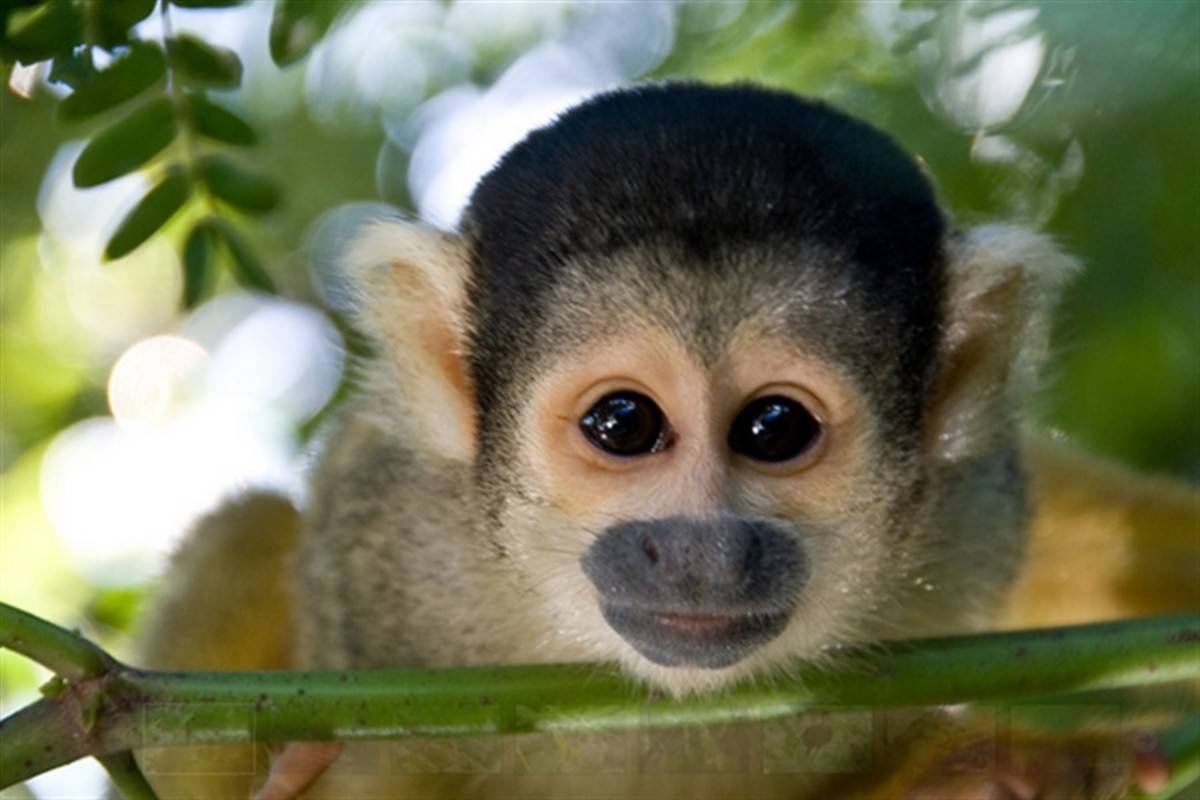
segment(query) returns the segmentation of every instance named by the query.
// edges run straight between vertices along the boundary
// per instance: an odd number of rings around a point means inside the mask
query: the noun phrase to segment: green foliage
[[[181,210],[194,201],[207,205],[206,220],[194,227],[184,250],[184,304],[191,306],[213,285],[216,245],[225,242],[232,274],[250,287],[270,292],[273,285],[255,251],[227,216],[228,210],[260,216],[278,206],[281,191],[268,176],[240,165],[217,152],[204,152],[202,142],[218,146],[252,147],[260,138],[252,125],[236,112],[207,98],[205,90],[238,88],[244,70],[238,54],[190,33],[171,34],[168,5],[149,0],[48,0],[28,8],[5,8],[0,53],[25,65],[53,58],[50,80],[68,84],[75,90],[58,104],[57,117],[64,123],[80,124],[149,95],[148,99],[91,137],[73,167],[73,183],[82,188],[97,186],[154,165],[161,155],[168,152],[161,179],[122,221],[104,249],[105,259],[121,259],[157,233]],[[280,60],[291,63],[302,57],[330,26],[340,3],[280,4],[273,31]],[[132,29],[159,5],[167,33],[161,43],[137,39]],[[227,7],[239,3],[172,0],[171,5],[192,8]],[[97,49],[109,50],[115,57],[103,70],[94,69],[94,55]]]
[[[225,244],[232,258],[231,268],[240,282],[248,287],[271,293],[275,292],[274,284],[255,253],[238,231],[224,219],[214,219],[213,230]]]
[[[219,154],[212,154],[201,157],[195,168],[198,176],[214,196],[247,213],[260,214],[271,211],[279,203],[279,193],[274,183],[267,178]]]
[[[257,143],[259,137],[249,123],[233,112],[208,100],[203,94],[188,94],[187,103],[191,121],[197,133],[218,142],[242,146],[251,146]]]
[[[76,186],[83,188],[96,186],[128,174],[139,168],[164,149],[174,140],[178,132],[175,111],[169,99],[161,97],[141,107],[93,138],[86,146],[73,167],[73,179]]]
[[[0,54],[26,64],[67,56],[82,44],[112,48],[127,43],[130,29],[149,15],[156,5],[156,0],[47,0],[41,3],[12,3],[3,10],[4,34]],[[36,6],[30,9],[15,9],[18,5]]]
[[[129,253],[161,228],[182,206],[189,196],[191,187],[186,173],[181,168],[171,168],[155,187],[151,189],[123,220],[109,241],[104,252],[104,259],[117,259]]]
[[[7,21],[2,51],[5,58],[12,58],[26,65],[49,59],[59,54],[68,52],[76,45],[82,43],[84,27],[83,13],[78,4],[69,0],[50,0],[34,8],[11,15]]]
[[[237,88],[241,83],[243,68],[240,59],[234,51],[209,45],[199,38],[187,33],[166,39],[167,57],[180,81],[199,86],[226,89]]]
[[[97,627],[122,633],[127,633],[132,630],[134,622],[147,596],[148,589],[145,585],[133,586],[105,586],[95,592],[84,609],[84,616],[91,627]]]
[[[214,220],[203,220],[194,226],[187,236],[184,248],[184,280],[183,303],[185,308],[191,309],[207,296],[213,282],[212,268],[214,251],[219,241],[220,234]]]
[[[111,47],[126,42],[131,28],[151,14],[157,4],[157,0],[93,0],[86,5],[86,12],[93,15],[93,29],[96,34],[96,44],[106,47]]]
[[[165,80],[166,72],[166,62],[158,46],[149,42],[136,42],[121,56],[108,67],[81,85],[58,105],[58,116],[61,121],[70,122],[81,121],[108,110],[134,98]]]
[[[341,3],[330,0],[315,3],[310,0],[279,0],[276,5],[271,24],[269,38],[269,46],[272,59],[281,67],[292,64],[303,58],[324,35],[338,15]]]

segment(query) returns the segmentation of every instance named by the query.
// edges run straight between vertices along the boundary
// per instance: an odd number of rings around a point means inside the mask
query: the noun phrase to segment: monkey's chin
[[[664,611],[629,605],[602,603],[601,610],[606,621],[624,640],[649,661],[661,666],[717,670],[731,667],[780,634],[787,625],[792,611],[770,611],[742,613]]]

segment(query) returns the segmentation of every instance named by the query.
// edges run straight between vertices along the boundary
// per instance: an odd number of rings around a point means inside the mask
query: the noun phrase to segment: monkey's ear
[[[366,228],[347,257],[346,266],[360,326],[379,348],[378,363],[368,371],[369,390],[398,415],[406,434],[418,436],[427,449],[455,460],[470,460],[475,446],[475,398],[465,363],[467,283],[469,274],[469,256],[462,238],[408,221],[392,220],[377,222]]]
[[[986,453],[998,443],[997,437],[1013,425],[1023,399],[1035,390],[1038,370],[1048,351],[1051,312],[1063,286],[1078,270],[1077,261],[1062,252],[1049,237],[1025,229],[991,224],[954,235],[947,242],[948,270],[946,325],[942,337],[941,367],[935,387],[930,430],[934,454],[950,462]]]

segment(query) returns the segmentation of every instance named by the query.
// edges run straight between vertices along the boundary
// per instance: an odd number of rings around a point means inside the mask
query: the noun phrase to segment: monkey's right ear
[[[369,391],[393,403],[407,434],[419,436],[427,449],[454,460],[471,460],[475,445],[475,399],[465,361],[467,285],[469,277],[469,253],[462,238],[408,221],[388,220],[373,223],[360,237],[345,261],[351,288],[355,296],[358,323],[379,348],[379,365],[367,374]]]
[[[1060,250],[1050,237],[1015,226],[987,225],[953,235],[947,242],[948,276],[945,326],[942,338],[941,371],[936,382],[930,429],[935,455],[952,462],[983,454],[999,444],[997,436],[1010,430],[1023,400],[1035,390],[1040,365],[1048,352],[1051,312],[1064,285],[1078,270],[1078,262]]]

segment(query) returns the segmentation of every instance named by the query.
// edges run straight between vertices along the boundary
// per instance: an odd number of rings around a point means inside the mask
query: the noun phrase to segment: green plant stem
[[[115,662],[101,649],[87,640],[67,630],[6,604],[0,603],[0,647],[11,649],[41,664],[67,680],[76,681],[99,676],[111,669]]]
[[[157,800],[157,796],[142,773],[132,754],[128,752],[123,752],[101,757],[98,759],[125,800]]]
[[[1169,682],[1200,676],[1200,613],[1076,627],[924,640],[836,654],[829,664],[801,666],[787,680],[752,684],[712,696],[674,700],[630,683],[611,667],[591,665],[549,665],[335,672],[147,672],[115,664],[108,674],[75,685],[0,722],[0,788],[85,756],[104,756],[138,747],[307,740],[353,740],[670,726],[771,719],[815,709],[934,705]]]

